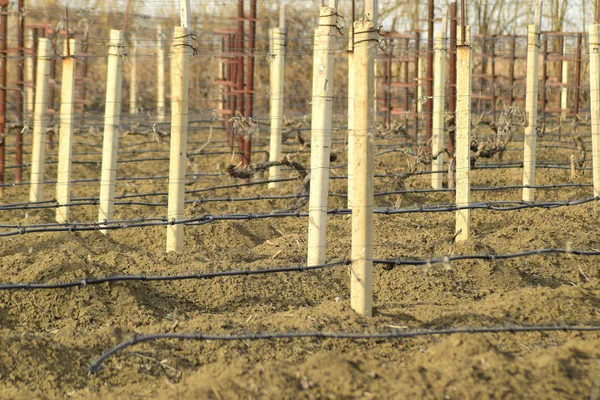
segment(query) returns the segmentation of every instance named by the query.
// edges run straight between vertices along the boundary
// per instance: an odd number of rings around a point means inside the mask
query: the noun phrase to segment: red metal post
[[[257,7],[257,0],[250,0],[249,38],[248,45],[248,61],[247,66],[246,89],[245,116],[247,121],[253,116],[254,82],[254,71],[255,59],[254,55],[256,44],[256,29]],[[251,164],[251,155],[252,139],[249,135],[245,140],[244,144],[243,165],[245,166]]]
[[[433,87],[434,73],[433,69],[434,57],[434,19],[435,15],[434,10],[434,0],[429,0],[428,7],[429,5],[428,14],[428,32],[427,55],[426,94],[427,98],[426,107],[426,143],[429,144],[431,139],[433,119]]]
[[[86,97],[88,66],[88,58],[89,40],[89,35],[87,29],[83,37],[82,50],[84,51],[78,52],[78,58],[77,62],[80,66],[81,81],[80,92],[81,105],[80,118],[80,124],[84,125],[85,121]]]
[[[491,77],[492,83],[491,81],[492,101],[492,119],[495,123],[496,117],[496,69],[495,60],[496,52],[495,54],[496,42],[497,38],[494,34],[492,37],[491,60]]]
[[[420,53],[420,34],[417,30],[415,33],[415,76],[414,80],[415,84],[415,91],[414,95],[415,103],[413,118],[414,132],[413,136],[415,144],[418,144],[419,122],[419,117],[418,113],[417,102],[422,101],[418,96],[418,87],[421,83],[418,79],[418,73]]]
[[[244,70],[244,0],[238,0],[238,15],[236,39],[237,60],[236,83],[236,90],[237,94],[236,105],[236,111],[234,115],[240,113],[243,117],[244,113],[244,98],[243,94],[244,90],[244,78],[243,74]],[[241,160],[243,163],[244,141],[243,133],[238,132],[238,147],[241,154]]]
[[[574,113],[577,117],[579,113],[579,99],[580,95],[581,75],[582,48],[582,35],[580,32],[577,37],[577,51],[576,65],[575,88],[574,109]]]
[[[409,60],[408,56],[409,52],[409,38],[404,39],[403,66],[403,78],[402,83],[407,85],[409,82]],[[404,103],[404,124],[406,129],[408,129],[408,121],[409,99],[409,89],[406,85],[403,91]]]
[[[390,39],[389,42],[388,56],[386,66],[385,73],[387,81],[386,92],[385,105],[386,103],[385,121],[388,127],[391,123],[392,105],[392,78],[393,52],[394,44],[393,39]]]
[[[1,1],[0,32],[1,37],[0,38],[0,198],[3,194],[3,188],[2,186],[5,182],[5,155],[6,112],[7,92],[6,88],[7,84],[7,64],[8,60],[7,53],[8,40],[7,36],[8,24],[8,1]]]
[[[547,100],[547,94],[546,87],[547,89],[548,71],[548,36],[547,33],[544,37],[542,52],[542,74],[541,97],[541,117],[542,127],[546,126],[545,125],[545,121]]]
[[[24,122],[24,104],[25,82],[24,74],[25,62],[24,52],[25,42],[25,27],[24,0],[19,0],[18,4],[17,41],[18,55],[17,78],[17,85],[18,89],[16,101],[16,108],[19,125],[22,126]],[[22,133],[22,129],[18,128],[16,136],[16,161],[17,167],[15,173],[15,183],[22,183],[22,172],[23,156],[22,152],[23,148]]]
[[[513,34],[512,38],[511,51],[511,56],[509,66],[509,75],[510,91],[509,106],[512,106],[514,102],[514,96],[515,74],[516,50],[516,42],[517,36]]]

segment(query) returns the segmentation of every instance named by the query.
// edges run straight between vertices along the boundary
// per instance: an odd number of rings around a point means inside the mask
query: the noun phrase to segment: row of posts
[[[374,66],[378,44],[376,1],[366,1],[365,17],[354,23],[352,34],[352,52],[348,57],[351,89],[349,93],[349,205],[352,210],[351,306],[361,315],[372,315],[373,223],[373,150],[375,103],[374,90],[375,85]],[[309,209],[308,266],[326,263],[326,229],[330,147],[331,143],[333,86],[333,40],[337,31],[338,18],[336,0],[331,0],[329,7],[321,7],[319,25],[315,31],[311,139],[311,176]],[[171,98],[171,131],[168,212],[167,251],[180,251],[183,246],[184,198],[188,111],[188,77],[191,37],[186,27],[176,27],[170,80],[174,91]],[[471,94],[472,69],[471,38],[469,26],[457,30],[456,71],[456,205],[460,208],[456,213],[456,241],[465,241],[470,237],[470,209],[470,184]],[[102,228],[109,228],[113,217],[121,97],[122,69],[125,45],[122,31],[112,30],[109,48],[99,213],[98,220]],[[71,40],[66,44],[61,93],[59,160],[57,186],[57,222],[69,221],[69,203],[74,105],[74,72],[76,63],[77,41]],[[35,99],[30,201],[41,201],[44,170],[44,150],[48,103],[48,84],[51,56],[50,41],[39,38]],[[537,61],[540,47],[539,22],[529,27],[526,105],[529,121],[525,134],[523,201],[534,201],[536,120],[538,91],[537,84]],[[599,25],[590,27],[590,85],[592,126],[594,195],[600,197],[600,76]],[[274,60],[271,65],[272,82],[271,91],[272,149],[281,145],[281,122],[283,118],[283,75],[285,55],[285,26],[282,22],[281,27],[271,29]],[[439,76],[443,77],[444,53],[444,32],[437,35],[434,62]],[[434,87],[434,115],[444,115],[444,84],[437,83]],[[443,121],[434,117],[433,136],[433,153],[444,143]],[[280,157],[280,148],[271,152],[272,161]],[[280,173],[277,169],[271,169],[272,178]],[[438,161],[432,168],[442,168]]]
[[[377,48],[375,7],[367,1],[364,18],[354,24],[351,36],[353,53],[349,52],[348,141],[348,205],[352,210],[351,288],[351,307],[362,315],[370,316],[372,311],[373,223],[373,141],[375,108],[374,99],[374,61]],[[332,102],[333,98],[333,49],[331,44],[337,22],[337,13],[334,0],[329,7],[321,8],[319,26],[316,30],[314,48],[311,147],[311,170],[307,265],[319,265],[326,262],[327,205]],[[470,190],[471,144],[472,54],[470,26],[457,26],[456,38],[455,135],[456,218],[455,237],[457,242],[469,240],[471,232]],[[541,3],[536,11],[536,23],[528,27],[526,91],[526,111],[528,119],[524,137],[523,201],[533,203],[535,195],[535,164],[537,125],[538,87],[538,64],[540,45]],[[590,69],[594,195],[600,196],[600,75],[599,24],[590,28]],[[445,62],[445,23],[436,37],[434,58],[435,80],[433,99],[432,154],[440,154],[444,144]],[[432,186],[440,190],[442,182],[440,173],[443,169],[442,156],[433,163]]]

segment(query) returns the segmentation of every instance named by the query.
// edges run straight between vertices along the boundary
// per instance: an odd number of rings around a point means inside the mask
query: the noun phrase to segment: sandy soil
[[[374,274],[375,306],[373,319],[358,317],[349,307],[349,274],[347,266],[312,272],[155,283],[127,282],[60,290],[0,292],[0,397],[5,398],[293,398],[319,399],[382,398],[575,399],[600,398],[600,333],[537,333],[461,335],[380,341],[322,340],[285,340],[228,342],[161,341],[133,346],[107,360],[101,373],[88,375],[87,366],[105,350],[136,334],[197,331],[216,334],[305,331],[358,332],[496,325],[599,324],[600,301],[598,258],[559,255],[537,256],[500,261],[459,261],[449,266],[376,268]],[[120,274],[174,274],[295,265],[305,262],[307,218],[219,222],[186,229],[185,250],[179,254],[164,254],[165,227],[118,230],[105,235],[97,232],[27,234],[0,239],[0,272],[3,282],[57,282]],[[500,254],[547,247],[600,248],[597,204],[505,212],[473,211],[473,239],[461,245],[453,244],[454,222],[453,213],[409,214],[375,217],[376,258],[429,258],[463,254]],[[262,212],[286,208],[290,199],[189,204],[186,215]],[[95,162],[74,165],[74,179],[99,177],[100,136],[77,137],[74,160]],[[350,252],[350,218],[334,215],[328,222],[328,260],[347,259]],[[152,142],[138,135],[122,138],[120,160],[168,156],[168,144]],[[475,187],[521,184],[521,169],[474,169],[472,183]],[[191,199],[218,197],[250,197],[260,194],[295,194],[299,183],[290,182],[271,192],[264,186],[211,191],[187,196]],[[167,175],[168,160],[118,164],[117,177]],[[55,209],[2,211],[2,223],[38,224],[53,221]],[[377,206],[449,203],[447,193],[377,197]],[[166,179],[119,181],[116,195],[166,191]],[[538,201],[578,199],[593,196],[591,187],[538,190]],[[115,219],[164,216],[166,207],[116,206]],[[377,172],[405,170],[406,157],[397,152],[377,157]],[[196,171],[217,173],[217,164],[230,162],[229,154],[196,156]],[[519,200],[521,190],[473,192],[473,201]],[[537,184],[571,183],[568,170],[539,169]],[[567,163],[574,149],[540,148],[538,161]],[[234,182],[226,176],[203,177],[188,186],[189,190]],[[98,209],[92,205],[72,209],[73,221],[95,221]],[[27,186],[7,188],[3,204],[27,201]],[[98,182],[74,184],[73,197],[98,196]],[[201,146],[209,135],[205,128],[190,133],[191,149]],[[406,188],[427,188],[429,175],[408,178]],[[227,152],[221,131],[216,131],[214,141],[206,150]],[[376,178],[376,191],[398,189],[391,178]],[[345,194],[345,180],[332,180],[330,191]],[[519,161],[520,151],[507,151],[503,161]],[[330,197],[330,207],[345,207],[344,197]],[[591,183],[591,173],[585,172],[574,182]],[[142,197],[142,201],[165,202],[167,196]],[[45,198],[54,198],[54,185],[46,185]],[[47,167],[48,180],[55,179],[55,163]],[[309,154],[301,152],[297,159],[306,165]],[[285,150],[298,151],[301,145],[290,143]],[[345,176],[345,168],[335,168],[331,173]],[[345,163],[345,152],[333,165]],[[540,145],[560,144],[542,139]],[[399,143],[394,138],[377,144]],[[56,160],[56,148],[48,157]]]

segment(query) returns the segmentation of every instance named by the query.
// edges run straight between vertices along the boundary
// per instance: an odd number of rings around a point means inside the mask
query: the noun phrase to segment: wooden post
[[[118,30],[111,30],[109,47],[107,79],[105,109],[104,128],[101,175],[100,202],[98,220],[101,224],[105,221],[111,221],[113,217],[114,197],[117,161],[117,157],[121,108],[122,70],[123,57],[124,53],[124,36],[122,31]],[[102,233],[106,234],[106,230],[101,230]]]
[[[130,86],[129,99],[130,97],[129,106],[129,114],[137,114],[137,96],[138,92],[137,71],[137,38],[135,34],[134,34],[131,40],[132,46],[130,59],[131,63],[130,70]]]
[[[354,72],[355,76],[354,101],[353,151],[354,155],[354,180],[352,198],[352,224],[351,307],[358,313],[365,316],[372,316],[373,291],[372,287],[373,247],[373,208],[374,204],[373,189],[373,155],[374,99],[373,95],[375,83],[373,68],[378,44],[376,31],[377,21],[371,21],[367,17],[354,23],[354,43],[355,61]]]
[[[324,264],[326,257],[326,230],[330,149],[332,122],[334,53],[333,46],[336,35],[337,13],[336,9],[331,7],[321,7],[319,25],[315,31],[314,50],[312,100],[311,155],[310,197],[309,206],[308,251],[307,265],[315,265]]]
[[[456,99],[456,151],[456,206],[461,207],[470,206],[470,166],[471,114],[472,60],[470,26],[466,25],[464,37],[462,31],[463,27],[458,25],[457,34],[457,68]],[[470,225],[471,213],[469,208],[456,211],[456,242],[465,241],[470,238]]]
[[[188,117],[188,92],[189,84],[188,75],[191,39],[186,28],[182,27],[176,27],[174,32],[173,67],[171,71],[171,81],[173,85],[171,100],[171,124],[170,161],[168,207],[168,218],[169,222],[181,221],[184,217],[185,195],[185,178],[187,143]],[[182,251],[184,240],[184,228],[182,224],[174,224],[167,227],[167,252]]]
[[[39,38],[38,43],[38,50],[35,100],[35,104],[33,120],[33,134],[31,170],[29,201],[34,202],[42,201],[43,196],[42,192],[43,186],[46,139],[46,132],[47,124],[49,84],[51,55],[51,45],[50,40],[43,38]]]
[[[280,26],[271,28],[271,54],[272,58],[270,62],[270,118],[271,122],[270,133],[270,142],[269,161],[278,161],[281,157],[282,128],[283,122],[284,96],[285,47],[286,36],[285,17],[285,5],[282,5],[281,10]],[[274,166],[269,168],[269,180],[277,180],[280,178],[280,166]],[[280,188],[280,182],[270,182],[267,187],[271,189]]]
[[[191,23],[191,13],[190,0],[181,0],[179,1],[180,7],[180,16],[181,26],[187,29],[189,31],[187,32],[192,32]]]
[[[161,122],[165,120],[166,108],[165,85],[165,69],[166,65],[165,58],[165,43],[164,36],[162,32],[162,28],[159,24],[157,27],[157,58],[158,56],[157,65],[157,84],[156,96],[157,104],[156,102],[158,119]]]
[[[433,113],[432,146],[432,154],[437,155],[437,159],[433,160],[432,165],[432,189],[442,189],[443,174],[438,172],[444,170],[443,159],[444,161],[443,153],[440,153],[444,145],[444,128],[446,83],[445,80],[445,61],[446,51],[445,44],[446,40],[445,35],[445,28],[443,25],[442,31],[437,33],[435,42],[434,55],[434,74]]]
[[[62,63],[61,97],[60,116],[59,145],[59,151],[58,168],[56,192],[56,200],[59,205],[67,205],[70,201],[70,192],[72,148],[73,121],[75,112],[74,105],[76,53],[76,40],[69,38],[69,44],[65,43],[65,48]],[[68,206],[56,208],[56,221],[63,224],[69,220],[70,210]]]
[[[34,110],[35,99],[34,98],[35,74],[34,75],[35,57],[33,53],[25,58],[25,72],[26,76],[25,78],[28,83],[25,89],[25,102],[26,106],[25,109],[28,114],[32,114]],[[26,48],[34,50],[33,29],[29,28],[27,31],[26,40]]]
[[[600,24],[590,25],[589,40],[590,84],[590,96],[592,143],[593,177],[594,193],[595,198],[600,196]]]
[[[524,143],[523,201],[530,202],[534,201],[534,190],[531,186],[535,185],[535,164],[536,156],[535,152],[536,144],[537,111],[538,95],[538,69],[540,42],[538,25],[533,24],[528,27],[527,71],[526,94],[526,111],[529,124],[525,128]]]
[[[562,85],[561,90],[561,115],[563,119],[567,117],[568,111],[568,92],[569,70],[569,62],[563,59],[562,64],[562,74],[561,81]],[[566,40],[563,39],[563,57],[567,52]]]
[[[348,58],[348,126],[347,149],[348,164],[347,171],[348,178],[347,195],[347,206],[350,210],[352,207],[353,181],[353,173],[354,153],[353,149],[354,143],[353,135],[354,117],[354,92],[355,88],[354,83],[354,52],[353,48],[354,32],[353,27],[350,27],[347,32],[348,38],[348,48],[347,52]]]

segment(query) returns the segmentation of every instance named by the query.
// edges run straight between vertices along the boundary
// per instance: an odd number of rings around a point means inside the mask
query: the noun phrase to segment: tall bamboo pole
[[[354,49],[355,63],[354,72],[355,76],[354,99],[354,125],[353,129],[354,177],[352,204],[351,306],[359,315],[372,316],[373,288],[373,279],[372,275],[373,261],[373,176],[374,96],[375,81],[374,72],[374,66],[378,43],[376,36],[377,18],[377,0],[371,0],[365,7],[365,18],[354,23]]]
[[[321,7],[319,25],[315,31],[314,46],[312,101],[311,152],[311,163],[308,236],[308,265],[318,265],[325,263],[326,253],[327,206],[329,182],[329,163],[331,140],[333,100],[334,39],[337,31],[337,10],[332,7]]]
[[[468,207],[470,203],[470,161],[471,119],[472,62],[471,39],[470,26],[458,26],[457,53],[456,116],[456,147],[455,151],[456,163],[456,207]],[[470,238],[470,224],[471,214],[470,209],[461,209],[456,212],[456,242],[465,241]]]
[[[42,201],[43,196],[42,192],[44,176],[44,165],[46,142],[46,131],[48,120],[48,102],[51,53],[51,44],[49,39],[44,38],[40,38],[38,42],[36,77],[36,82],[35,103],[33,121],[33,136],[30,186],[29,201],[34,202]]]
[[[61,96],[60,117],[59,144],[58,175],[57,173],[56,195],[56,199],[59,206],[56,210],[56,221],[60,223],[68,222],[70,214],[70,207],[66,205],[70,202],[71,167],[72,161],[72,147],[73,123],[75,111],[74,106],[75,80],[75,75],[77,44],[75,39],[69,39],[70,43],[65,45],[64,55],[62,62]]]
[[[271,123],[270,132],[270,142],[269,161],[278,161],[281,157],[282,130],[283,122],[284,96],[285,47],[286,36],[285,17],[285,5],[283,5],[281,11],[280,26],[271,28],[271,53],[272,57],[270,61],[270,119]],[[280,182],[276,181],[280,178],[280,166],[274,166],[269,168],[269,178],[272,182],[268,183],[268,188],[272,189],[280,187]]]
[[[185,176],[187,145],[188,117],[189,59],[189,48],[191,41],[188,31],[185,27],[176,27],[174,31],[173,66],[171,73],[172,90],[171,103],[171,129],[168,210],[168,221],[177,222],[184,218],[185,195]],[[167,252],[181,251],[184,243],[184,230],[182,224],[173,224],[167,226]]]
[[[537,116],[538,100],[538,69],[540,42],[538,25],[534,24],[528,27],[527,73],[526,92],[526,110],[528,122],[525,128],[524,141],[523,201],[531,202],[534,201],[534,188],[532,187],[535,183],[536,141]]]
[[[123,31],[117,30],[111,30],[109,49],[106,93],[104,127],[103,148],[101,174],[100,201],[98,220],[101,223],[112,220],[113,216],[118,145],[121,108],[122,69],[124,50],[124,36]],[[101,232],[106,234],[106,230],[101,230]]]
[[[444,142],[444,127],[446,83],[445,80],[445,61],[446,49],[445,47],[446,37],[445,27],[442,27],[442,31],[438,32],[436,36],[435,46],[434,71],[435,76],[433,98],[433,118],[432,141],[432,153],[438,157],[432,163],[432,188],[437,189],[442,189],[442,176],[441,172],[444,168],[443,160],[444,160],[442,151]]]

